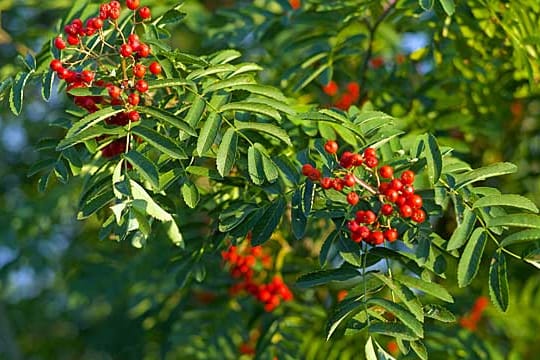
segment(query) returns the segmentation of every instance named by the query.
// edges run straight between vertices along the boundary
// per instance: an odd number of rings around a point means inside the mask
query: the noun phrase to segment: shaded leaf
[[[457,278],[459,287],[464,287],[470,284],[478,272],[484,249],[486,242],[486,234],[484,228],[476,228],[469,239],[458,264]]]
[[[491,262],[489,272],[489,287],[490,297],[493,303],[502,311],[507,311],[509,300],[509,292],[506,261],[505,255],[499,249],[495,254]]]
[[[150,183],[154,189],[159,189],[159,174],[155,164],[143,155],[135,150],[132,150],[125,154],[124,153],[124,158],[128,160],[132,164],[136,171],[140,174],[142,178]]]

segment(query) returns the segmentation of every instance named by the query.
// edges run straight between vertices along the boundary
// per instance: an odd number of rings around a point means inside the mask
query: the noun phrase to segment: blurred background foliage
[[[205,257],[206,270],[187,271],[180,251],[158,236],[143,249],[134,249],[130,244],[98,240],[99,222],[77,222],[75,211],[80,183],[60,184],[52,181],[49,191],[38,194],[36,177],[26,177],[29,166],[38,159],[37,143],[44,136],[58,136],[61,130],[48,124],[62,116],[65,98],[55,95],[47,105],[40,100],[39,86],[28,86],[26,94],[27,105],[19,118],[11,116],[6,98],[0,100],[0,330],[0,359],[236,359],[256,349],[261,359],[272,359],[275,354],[292,354],[289,358],[324,359],[361,359],[365,338],[343,337],[324,342],[324,326],[328,311],[337,300],[339,288],[296,291],[296,301],[268,315],[249,299],[228,297],[229,275],[221,268],[219,255]],[[325,107],[337,101],[322,92],[321,87],[333,79],[343,88],[350,81],[360,82],[362,101],[402,119],[401,125],[411,136],[428,131],[438,135],[440,144],[454,147],[463,158],[476,166],[502,160],[519,164],[519,174],[489,183],[506,191],[522,193],[540,204],[540,72],[538,60],[540,40],[536,32],[540,15],[540,5],[534,1],[458,0],[454,14],[448,17],[438,1],[427,11],[415,0],[402,0],[390,5],[377,1],[303,1],[300,10],[293,10],[287,0],[204,0],[185,2],[186,20],[173,31],[172,46],[199,54],[230,47],[242,50],[246,61],[256,61],[265,68],[261,81],[281,87],[289,96],[298,99],[298,107],[318,103]],[[540,281],[535,268],[513,260],[509,262],[512,297],[507,315],[489,306],[474,332],[457,324],[428,328],[426,342],[433,359],[533,359],[540,349],[537,339]],[[0,80],[20,70],[19,54],[36,53],[46,41],[56,35],[55,28],[73,2],[60,0],[20,1],[0,0]],[[283,270],[290,285],[298,274],[315,267],[316,251],[310,238],[292,245],[295,251],[286,253]],[[487,271],[481,271],[471,288],[451,290],[458,295],[452,309],[458,316],[467,316],[478,296],[487,295]],[[186,208],[184,224],[192,238],[205,237],[207,220],[192,217]],[[177,2],[144,0],[158,14]],[[277,239],[267,246],[276,250]]]

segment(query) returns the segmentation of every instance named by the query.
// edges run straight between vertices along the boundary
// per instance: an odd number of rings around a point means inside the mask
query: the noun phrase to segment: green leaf
[[[72,136],[68,136],[59,142],[56,148],[57,151],[62,151],[67,149],[79,143],[98,137],[102,135],[116,135],[118,138],[128,133],[123,127],[117,127],[111,128],[100,125],[95,125]]]
[[[477,218],[474,212],[468,209],[465,209],[463,218],[461,224],[456,228],[449,241],[447,245],[447,250],[450,251],[458,249],[463,246],[469,237],[474,228]]]
[[[197,152],[199,156],[203,156],[212,146],[216,138],[221,127],[221,115],[215,113],[211,113],[208,117],[203,126],[200,132],[197,143]]]
[[[92,87],[88,88],[84,87],[86,88],[74,88],[68,91],[68,94],[75,96],[107,96],[108,92],[107,88],[99,87]]]
[[[204,112],[206,105],[205,99],[201,97],[196,95],[193,101],[189,110],[184,119],[186,123],[195,128],[200,120]],[[213,96],[218,96],[217,94]]]
[[[215,53],[209,56],[209,62],[212,64],[219,64],[228,63],[242,56],[242,55],[239,51],[231,49],[225,49],[227,50],[222,50]]]
[[[439,0],[440,3],[444,10],[448,16],[452,16],[454,14],[455,10],[455,5],[454,0]]]
[[[416,318],[417,319],[422,322],[424,321],[424,316],[423,312],[422,305],[415,294],[408,288],[402,284],[395,282],[393,278],[380,274],[375,273],[373,275],[383,282],[403,303]]]
[[[503,247],[507,246],[521,243],[526,242],[535,241],[540,239],[540,229],[528,229],[526,230],[520,231],[512,234],[508,236],[502,240],[501,245]]]
[[[304,214],[302,207],[302,188],[297,188],[294,192],[292,197],[291,204],[291,218],[292,232],[296,239],[301,239],[304,235],[306,230],[307,224],[307,218]],[[321,248],[321,252],[323,251]]]
[[[473,204],[473,208],[485,207],[496,206],[506,206],[519,208],[528,210],[532,212],[538,213],[539,211],[536,205],[530,200],[524,196],[508,194],[502,195],[492,195],[483,197],[478,200]]]
[[[454,301],[450,293],[442,286],[436,283],[430,282],[425,281],[420,278],[411,277],[404,274],[397,274],[394,278],[399,282],[411,288],[414,288],[447,302],[452,303]]]
[[[277,111],[272,107],[268,105],[256,102],[246,101],[239,101],[226,104],[220,107],[219,111],[220,113],[228,111],[239,111],[251,113],[256,113],[264,115],[272,118],[277,121],[281,121],[281,117],[278,111]]]
[[[513,164],[504,162],[506,163],[498,163],[490,165],[480,168],[461,174],[456,177],[457,183],[454,189],[459,189],[467,185],[475,182],[484,180],[491,177],[499,176],[513,173],[517,171],[517,166]]]
[[[304,188],[302,194],[303,200],[302,207],[305,217],[309,217],[315,198],[315,193],[316,187],[314,183],[310,180],[308,179],[305,183]]]
[[[125,154],[124,153],[124,158],[128,160],[132,164],[136,171],[140,174],[142,178],[150,183],[154,189],[159,189],[159,174],[155,164],[143,155],[135,150],[132,150]]]
[[[422,9],[428,11],[426,10],[431,10],[434,4],[434,0],[419,0],[419,4]]]
[[[22,72],[18,73],[11,88],[9,99],[10,109],[15,115],[19,115],[21,113],[23,104],[24,96],[24,91],[27,81],[30,77],[33,72],[31,71],[29,72]]]
[[[130,186],[132,195],[135,200],[132,201],[133,206],[135,207],[144,214],[147,214],[160,221],[165,222],[173,220],[172,216],[158,205],[146,191],[143,187],[134,181],[130,179]]]
[[[263,167],[262,162],[262,155],[256,147],[253,145],[248,148],[248,169],[249,175],[252,181],[257,185],[262,185],[265,180],[265,176]]]
[[[421,360],[428,360],[428,353],[426,348],[422,341],[418,340],[410,342],[411,347]]]
[[[303,275],[297,280],[296,285],[300,287],[305,288],[313,287],[326,284],[332,281],[345,281],[357,277],[361,275],[358,270],[350,266],[342,266],[341,268],[329,270],[323,270],[310,273]]]
[[[185,203],[191,208],[195,208],[197,205],[200,199],[200,195],[198,189],[196,185],[190,182],[187,182],[182,185],[181,190],[182,195]]]
[[[143,139],[149,144],[163,153],[175,159],[186,159],[188,158],[186,154],[183,149],[178,146],[172,139],[161,134],[154,130],[144,126],[136,126],[132,128],[133,134],[137,135]]]
[[[94,113],[89,114],[84,117],[75,123],[68,131],[65,137],[66,141],[70,138],[77,135],[86,130],[108,118],[123,111],[123,109],[119,107],[106,107]]]
[[[173,24],[177,24],[183,20],[186,15],[186,14],[180,11],[175,9],[171,9],[164,14],[159,18],[159,22],[155,25],[160,26],[164,26]]]
[[[441,175],[443,163],[442,160],[442,155],[438,145],[435,137],[431,134],[425,134],[424,140],[426,144],[425,151],[426,161],[427,159],[428,174],[431,184],[436,184],[438,181]]]
[[[443,307],[439,305],[432,304],[424,305],[424,315],[427,317],[432,318],[439,321],[447,323],[452,323],[456,321],[455,316],[450,311]]]
[[[187,86],[194,86],[194,83],[181,79],[167,78],[165,79],[153,80],[149,80],[148,82],[148,86],[149,90],[151,90],[168,87]]]
[[[457,278],[459,287],[464,287],[470,284],[475,277],[479,269],[487,238],[485,230],[482,228],[476,228],[469,239],[462,255],[459,261],[458,266]]]
[[[175,115],[164,110],[158,108],[152,107],[144,107],[140,106],[136,109],[141,112],[146,114],[157,120],[160,120],[167,123],[172,126],[176,127],[176,128],[185,132],[190,135],[195,136],[197,135],[196,131],[186,122]]]
[[[171,220],[164,223],[166,230],[166,232],[169,238],[175,245],[183,248],[184,246],[184,242],[183,237],[177,225],[174,220]]]
[[[283,198],[279,197],[270,204],[267,208],[262,218],[252,230],[252,245],[255,246],[259,245],[267,241],[270,237],[280,222],[286,208],[286,203]]]
[[[540,228],[540,216],[532,214],[525,213],[523,214],[513,214],[500,216],[493,218],[488,219],[487,223],[489,228],[500,226],[518,227],[533,228]]]
[[[225,80],[218,81],[210,85],[205,89],[204,93],[214,92],[219,90],[236,87],[246,85],[257,84],[252,75],[243,74],[243,75],[236,76]]]
[[[55,74],[50,68],[47,73],[42,79],[42,84],[41,91],[42,97],[45,101],[49,101],[51,95],[54,82],[54,74]],[[1,94],[1,89],[0,92]]]
[[[111,188],[106,190],[102,192],[91,198],[86,200],[81,206],[77,215],[77,219],[81,220],[89,217],[112,202],[115,198],[114,194]]]
[[[276,88],[269,86],[265,85],[253,84],[240,84],[238,85],[230,86],[230,90],[234,91],[241,90],[254,94],[265,96],[272,99],[284,102],[288,99],[283,95],[283,93]]]
[[[374,305],[379,306],[391,313],[395,316],[407,326],[407,327],[413,331],[415,335],[421,338],[423,337],[423,324],[412,314],[408,311],[403,306],[387,300],[380,298],[372,298],[365,301],[370,305]]]
[[[375,351],[375,349],[373,345],[373,342],[371,337],[369,337],[366,343],[365,348],[365,352],[366,360],[379,360]]]
[[[400,339],[411,341],[417,340],[418,336],[408,327],[402,324],[398,323],[390,323],[376,322],[372,322],[368,328],[368,332],[373,333],[380,334]]]
[[[495,254],[491,262],[489,272],[489,287],[490,297],[493,303],[503,312],[507,310],[509,301],[509,293],[506,260],[505,256],[500,249]]]
[[[235,121],[235,127],[240,130],[251,130],[266,133],[284,142],[289,146],[292,146],[292,143],[286,131],[275,125],[266,123],[246,122]]]
[[[225,176],[229,174],[235,162],[238,142],[238,137],[235,129],[229,128],[225,133],[223,137],[220,145],[218,150],[216,163],[218,172],[223,176]]]
[[[252,204],[239,204],[231,203],[230,207],[221,212],[219,216],[219,231],[224,232],[228,232],[232,230],[241,224],[246,219],[248,215],[258,210],[258,208]]]
[[[228,73],[232,72],[236,70],[236,67],[232,65],[228,64],[223,64],[204,69],[199,69],[192,72],[186,76],[187,81],[188,80],[195,80],[202,77],[209,77],[207,76],[223,73]]]
[[[27,176],[30,177],[43,170],[52,171],[55,165],[58,160],[55,158],[48,158],[37,161],[33,164],[28,171]]]

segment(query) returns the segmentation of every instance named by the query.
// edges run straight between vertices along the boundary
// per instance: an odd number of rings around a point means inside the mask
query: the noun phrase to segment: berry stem
[[[370,193],[373,195],[377,195],[377,191],[367,183],[361,179],[360,179],[355,175],[353,174],[354,179],[356,183],[365,189]]]

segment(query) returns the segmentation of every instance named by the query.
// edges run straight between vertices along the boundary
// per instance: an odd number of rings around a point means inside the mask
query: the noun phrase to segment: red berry
[[[390,188],[389,183],[381,183],[379,186],[379,192],[383,194]]]
[[[313,171],[308,176],[309,179],[313,181],[319,181],[321,177],[321,172],[317,169],[313,169]]]
[[[396,205],[400,207],[401,206],[405,204],[406,202],[406,197],[404,196],[400,196],[395,202]]]
[[[325,177],[320,180],[320,184],[323,189],[330,189],[332,186],[332,179],[327,177]]]
[[[92,24],[95,29],[101,29],[103,26],[103,20],[101,18],[97,17],[95,19],[94,17]]]
[[[389,242],[393,242],[397,240],[398,238],[398,232],[396,229],[392,228],[387,230],[383,233],[385,239],[389,241]]]
[[[349,173],[345,175],[344,179],[345,185],[349,187],[353,187],[356,183],[356,180],[354,175],[350,173]]]
[[[333,183],[332,184],[333,188],[337,191],[342,191],[345,185],[344,181],[341,179],[335,178],[337,179],[333,179]]]
[[[384,243],[384,237],[383,232],[379,231],[373,231],[371,234],[369,239],[372,245],[380,245]]]
[[[330,154],[336,154],[338,150],[338,145],[336,141],[332,140],[328,140],[325,144],[324,147],[325,151]]]
[[[132,47],[134,51],[137,51],[140,45],[140,40],[137,34],[130,34],[128,37],[128,42]]]
[[[139,13],[140,17],[144,20],[151,18],[151,12],[149,8],[145,6],[139,9]]]
[[[100,7],[99,14],[99,18],[103,20],[105,20],[109,17],[110,5],[108,4],[101,4]]]
[[[341,166],[345,168],[349,168],[353,166],[352,163],[352,158],[354,154],[352,152],[346,151],[341,155],[341,156],[339,161]]]
[[[145,58],[149,56],[150,52],[150,48],[147,44],[141,43],[138,48],[137,52],[140,57]]]
[[[148,84],[146,81],[142,80],[138,80],[136,84],[136,88],[140,93],[144,93],[148,91]]]
[[[390,183],[390,187],[395,190],[398,191],[402,190],[403,186],[403,183],[398,179],[393,179]]]
[[[400,206],[399,210],[400,214],[403,218],[408,218],[412,216],[413,210],[410,205],[405,204],[401,206]]]
[[[369,210],[364,213],[365,221],[365,223],[370,224],[376,223],[375,222],[377,218],[374,212],[370,210]]]
[[[66,25],[64,28],[64,32],[68,35],[77,36],[78,34],[78,28],[70,24],[71,25]]]
[[[382,178],[389,179],[391,179],[393,176],[393,169],[392,167],[388,165],[383,165],[379,170],[379,172]]]
[[[352,95],[355,97],[358,97],[360,93],[360,85],[356,82],[351,82],[347,84],[347,91]]]
[[[390,204],[383,204],[381,208],[381,213],[384,215],[388,216],[392,214],[393,212],[393,206]]]
[[[330,96],[332,96],[336,95],[339,90],[339,88],[336,82],[334,81],[330,81],[327,85],[323,86],[322,90],[323,90],[324,93]]]
[[[78,45],[80,41],[78,36],[70,35],[68,35],[67,40],[67,42],[71,45]]]
[[[109,18],[110,18],[114,20],[118,19],[120,16],[121,12],[119,8],[113,8],[112,5],[108,13]]]
[[[128,97],[128,103],[133,106],[137,106],[138,105],[140,101],[140,97],[138,93],[131,93]]]
[[[415,222],[419,223],[423,223],[426,219],[426,213],[421,209],[414,209],[412,212],[411,219]]]
[[[359,243],[362,241],[364,237],[363,237],[361,233],[357,232],[352,232],[351,234],[351,238],[354,242]]]
[[[423,205],[423,200],[421,196],[416,194],[412,195],[407,198],[407,204],[413,208],[414,209],[420,209]]]
[[[415,194],[414,193],[414,187],[410,185],[405,185],[404,187],[403,185],[402,191],[403,195],[407,196]]]
[[[146,67],[142,64],[136,64],[133,69],[133,72],[135,76],[139,78],[143,78],[145,75],[146,71]]]
[[[372,156],[366,156],[365,159],[365,163],[369,168],[373,168],[377,167],[378,163],[378,159],[376,157]]]
[[[376,152],[377,151],[373,148],[366,148],[364,152],[364,157],[377,157]]]
[[[60,79],[65,79],[69,76],[69,72],[70,73],[68,69],[62,67],[56,71]]]
[[[395,203],[399,197],[399,195],[398,191],[392,188],[389,188],[385,193],[386,197],[390,202]]]
[[[414,172],[410,170],[405,170],[401,175],[401,180],[403,183],[404,184],[409,185],[413,184],[415,176]]]
[[[149,67],[150,72],[155,75],[157,75],[161,74],[162,70],[161,65],[157,62],[152,62]]]
[[[128,113],[128,119],[132,122],[136,122],[140,120],[140,115],[137,111],[133,110]]]
[[[357,232],[359,230],[360,226],[355,220],[349,220],[347,224],[347,228],[352,232]]]
[[[63,66],[60,60],[56,59],[53,59],[50,63],[50,67],[53,71],[58,72],[62,69],[63,69]]]
[[[371,232],[368,227],[364,226],[360,226],[358,229],[357,233],[363,238],[368,238],[370,236]]]
[[[302,173],[304,176],[308,176],[313,172],[314,168],[311,164],[304,164],[302,167]]]
[[[66,48],[66,45],[64,41],[61,37],[56,37],[54,41],[54,45],[58,50],[62,50]]]
[[[355,206],[359,201],[359,197],[357,193],[356,192],[352,192],[347,195],[347,201],[351,206]]]
[[[110,4],[110,8],[113,9],[120,9],[121,7],[121,5],[119,1],[114,0],[109,3]]]
[[[140,1],[138,0],[126,0],[126,6],[131,10],[135,10],[139,7],[140,3]]]
[[[119,99],[121,94],[121,90],[119,87],[112,85],[111,84],[108,88],[108,90],[109,96],[113,99]]]
[[[81,73],[81,79],[85,82],[87,83],[91,83],[93,80],[95,76],[93,72],[89,70],[83,70]]]
[[[123,57],[128,57],[132,55],[133,51],[131,45],[127,44],[123,44],[120,49],[120,55]]]
[[[363,158],[362,155],[356,153],[352,155],[352,165],[355,166],[361,166],[363,162]]]

